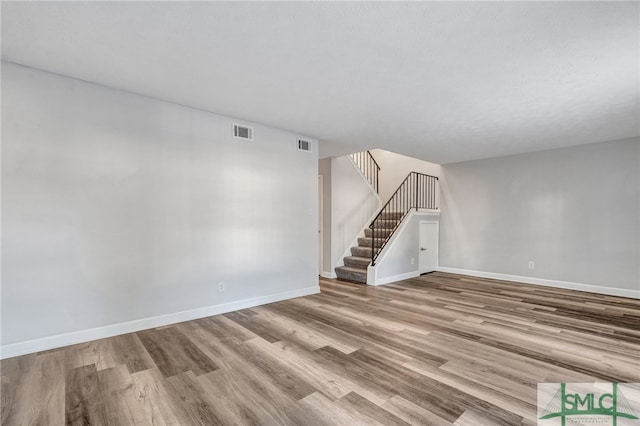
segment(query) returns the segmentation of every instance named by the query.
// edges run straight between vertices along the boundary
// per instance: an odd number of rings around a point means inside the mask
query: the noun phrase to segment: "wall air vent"
[[[253,128],[246,126],[235,124],[233,124],[233,136],[236,138],[243,139],[251,141],[253,141]]]
[[[312,142],[300,139],[298,141],[298,150],[310,152],[311,150],[311,143]]]

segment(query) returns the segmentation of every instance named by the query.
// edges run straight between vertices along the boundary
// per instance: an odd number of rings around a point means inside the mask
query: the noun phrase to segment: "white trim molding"
[[[640,299],[640,290],[633,290],[600,286],[578,283],[554,280],[489,272],[439,266],[436,271],[463,275],[501,280],[559,288],[595,293],[629,298]]]
[[[284,300],[320,293],[319,285],[268,295],[179,312],[87,329],[0,346],[0,359],[4,359],[27,354],[66,346],[138,331],[221,314]]]
[[[420,276],[420,274],[417,270],[405,273],[386,277],[379,279],[375,278],[371,281],[374,284],[368,284],[375,286],[383,285],[395,282],[413,278]],[[374,275],[376,271],[374,267],[369,266],[368,273],[372,272]]]

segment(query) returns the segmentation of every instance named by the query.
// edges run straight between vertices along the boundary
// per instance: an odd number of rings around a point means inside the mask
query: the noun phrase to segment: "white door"
[[[438,265],[439,226],[438,222],[432,222],[422,221],[420,222],[419,241],[419,273],[425,273],[435,271]]]
[[[321,274],[323,269],[323,175],[318,175],[318,229],[319,251],[319,274]]]

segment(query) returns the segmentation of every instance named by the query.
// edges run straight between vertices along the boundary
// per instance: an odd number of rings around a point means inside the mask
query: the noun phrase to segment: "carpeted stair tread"
[[[363,269],[346,266],[335,267],[336,274],[338,279],[356,282],[361,283],[366,283],[367,273],[366,269]]]
[[[384,212],[382,213],[381,213],[379,218],[384,219],[394,219],[398,220],[402,218],[403,214],[402,212]]]
[[[372,254],[372,248],[370,247],[365,247],[353,246],[355,247],[351,247],[350,251],[353,256],[362,257],[366,257],[370,259]]]
[[[370,263],[371,262],[371,258],[370,257],[348,256],[344,258],[344,260],[345,266],[357,268],[366,269]]]
[[[376,238],[385,238],[394,230],[391,228],[375,228]],[[365,230],[365,237],[372,237],[373,233],[373,229],[367,228]]]
[[[398,224],[399,220],[391,219],[377,219],[375,222],[375,228],[378,229],[378,228],[383,229],[387,229],[391,228],[392,229]]]
[[[358,245],[361,247],[372,247],[373,238],[367,237],[360,237],[356,240],[358,240]],[[380,247],[385,240],[384,238],[377,238],[375,239],[376,243],[376,247]]]

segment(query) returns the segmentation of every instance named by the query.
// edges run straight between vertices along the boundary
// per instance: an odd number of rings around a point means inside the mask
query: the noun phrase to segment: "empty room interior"
[[[1,1],[1,154],[0,421],[2,425],[433,425],[640,425],[640,1],[542,2],[113,2]]]

